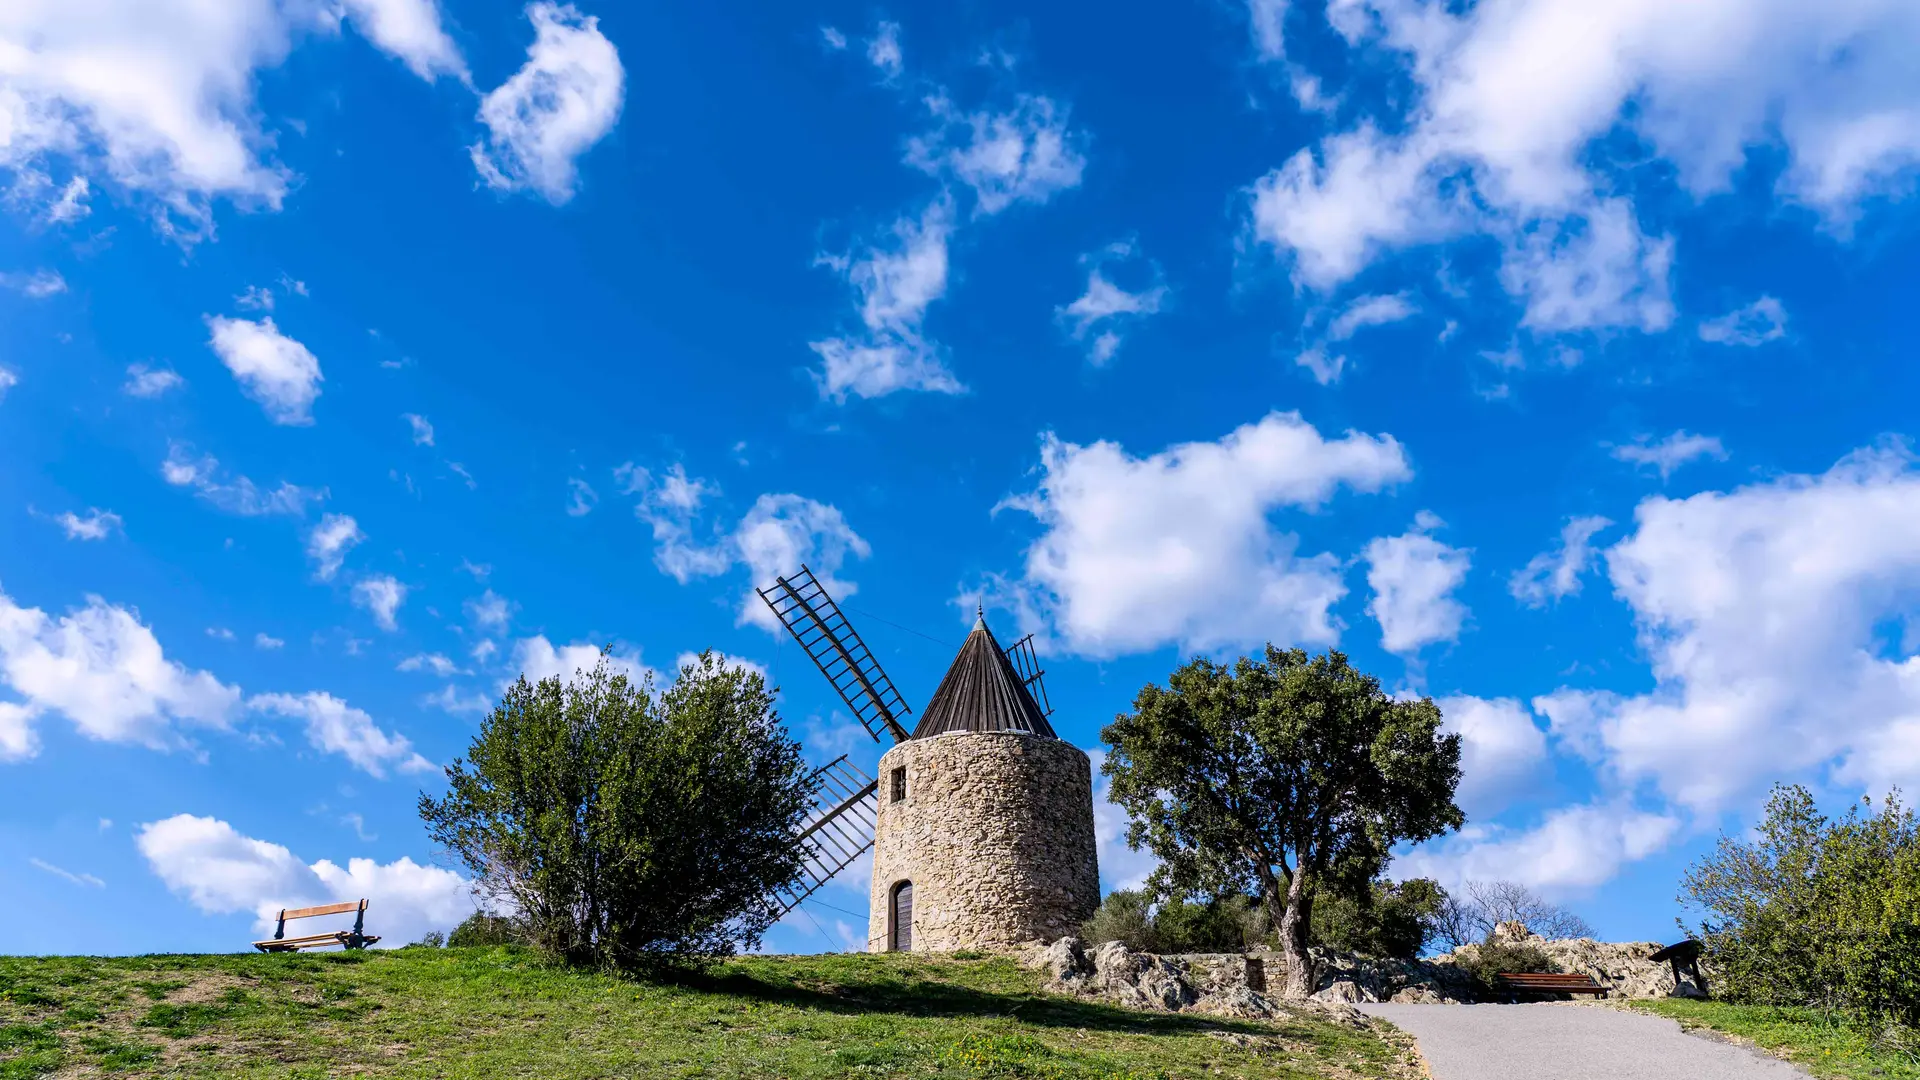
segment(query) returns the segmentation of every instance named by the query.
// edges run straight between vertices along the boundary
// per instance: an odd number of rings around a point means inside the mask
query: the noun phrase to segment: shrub
[[[1842,1009],[1882,1024],[1920,1025],[1920,827],[1894,791],[1874,813],[1870,799],[1853,806],[1845,817],[1834,821],[1819,813],[1805,787],[1776,786],[1752,841],[1722,837],[1713,853],[1692,865],[1683,880],[1681,899],[1706,913],[1697,933],[1717,974],[1717,992],[1738,1002]]]
[[[1415,879],[1403,882],[1374,881],[1356,895],[1324,894],[1313,905],[1312,929],[1315,942],[1325,948],[1375,957],[1406,959],[1417,958],[1437,933],[1437,918],[1448,900],[1448,893],[1430,879]]]
[[[773,918],[766,896],[796,877],[808,851],[797,830],[809,810],[813,784],[796,744],[782,729],[761,675],[721,663],[711,652],[683,668],[673,685],[656,696],[650,677],[638,685],[610,672],[604,656],[591,672],[510,685],[462,759],[447,767],[448,792],[438,801],[423,794],[418,807],[433,839],[471,868],[482,895],[510,909],[530,942],[567,963],[622,969],[698,964],[756,945]]]
[[[418,941],[412,943],[407,947],[430,948],[440,948],[446,946],[446,935],[438,930],[426,931]]]
[[[1464,956],[1462,966],[1486,994],[1498,992],[1496,977],[1502,972],[1515,973],[1551,972],[1555,970],[1552,960],[1542,949],[1529,943],[1490,935],[1484,942],[1472,948],[1470,955]]]
[[[481,947],[522,943],[526,939],[508,918],[478,911],[466,919],[448,935],[445,943],[447,947]]]
[[[1145,890],[1118,890],[1107,895],[1093,917],[1082,926],[1082,937],[1091,944],[1119,941],[1136,951],[1166,954],[1200,952],[1238,952],[1264,939],[1271,931],[1264,912],[1254,900],[1234,893],[1202,901],[1168,900],[1155,905]]]

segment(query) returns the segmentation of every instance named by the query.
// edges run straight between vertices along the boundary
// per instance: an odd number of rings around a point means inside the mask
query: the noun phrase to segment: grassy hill
[[[1406,1044],[1318,1021],[1267,1023],[1138,1013],[1040,992],[1037,976],[1006,960],[894,955],[742,958],[692,982],[641,982],[552,968],[522,949],[412,949],[347,954],[171,956],[124,958],[0,958],[0,1080],[47,1076],[436,1077],[879,1077],[1129,1080],[1148,1077],[1347,1078],[1416,1076]]]

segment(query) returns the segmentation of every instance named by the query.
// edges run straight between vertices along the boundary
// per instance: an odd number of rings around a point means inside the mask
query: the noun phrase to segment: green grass
[[[1920,1080],[1920,1042],[1911,1042],[1904,1049],[1866,1028],[1813,1009],[1731,1004],[1717,1001],[1658,999],[1632,1002],[1633,1007],[1680,1021],[1684,1028],[1703,1028],[1735,1037],[1801,1065],[1816,1076],[1860,1080]]]
[[[675,1077],[742,1078],[913,1077],[931,1080],[1137,1080],[1213,1076],[1268,1080],[1405,1078],[1417,1075],[1407,1041],[1306,1018],[1272,1023],[1141,1013],[1041,992],[1036,975],[1005,959],[893,955],[741,958],[697,979],[641,982],[551,967],[523,949],[490,948],[289,955],[155,956],[131,958],[0,958],[0,1080],[58,1076],[419,1077]]]

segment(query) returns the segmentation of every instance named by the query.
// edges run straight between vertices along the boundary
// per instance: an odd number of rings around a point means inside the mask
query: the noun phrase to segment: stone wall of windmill
[[[880,759],[880,808],[875,836],[870,948],[883,952],[903,944],[894,923],[896,890],[904,882],[912,886],[910,948],[916,951],[997,950],[1073,934],[1099,903],[1089,760],[1084,752],[1062,740],[1015,733],[955,733],[901,742]]]

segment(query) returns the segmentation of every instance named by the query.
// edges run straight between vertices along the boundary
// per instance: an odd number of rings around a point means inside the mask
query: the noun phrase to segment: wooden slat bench
[[[357,901],[295,909],[283,909],[279,912],[276,932],[273,938],[254,942],[255,947],[264,952],[289,952],[312,948],[340,945],[348,949],[362,949],[380,940],[378,936],[364,934],[364,916],[369,904],[367,899]],[[356,918],[352,929],[289,938],[284,935],[288,920],[355,912]]]
[[[1497,977],[1500,986],[1511,993],[1535,995],[1546,994],[1590,994],[1601,997],[1606,996],[1610,990],[1585,974],[1531,973],[1499,973]]]

